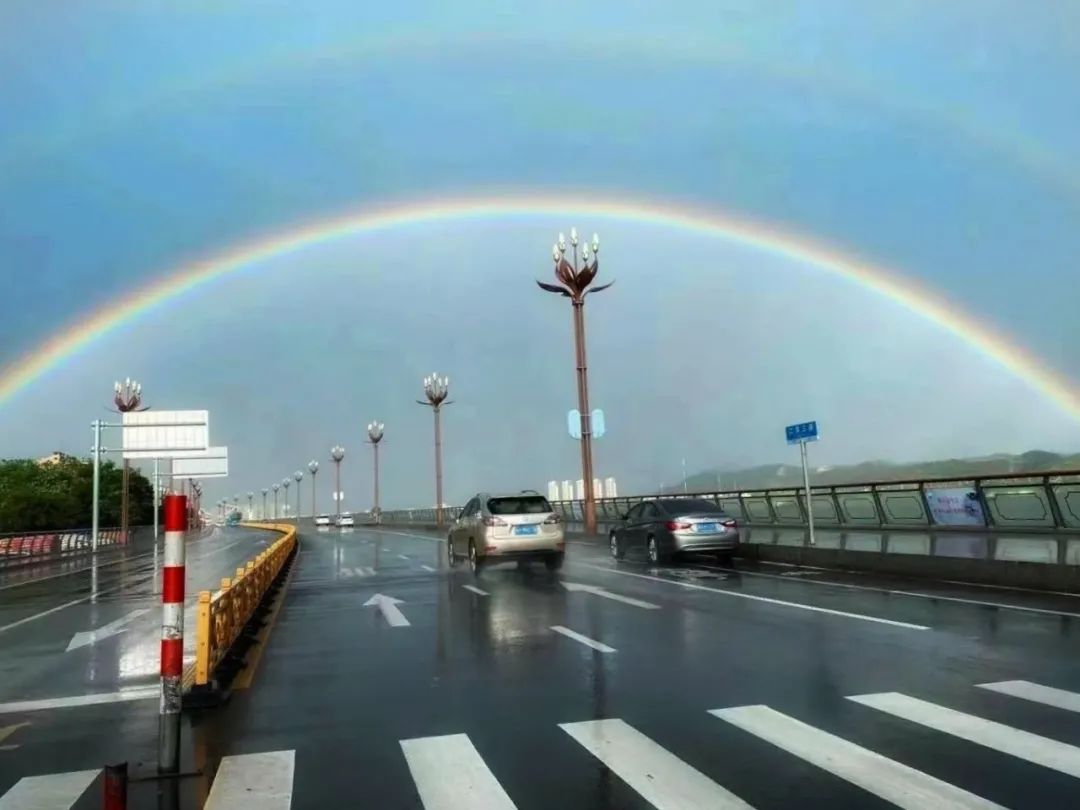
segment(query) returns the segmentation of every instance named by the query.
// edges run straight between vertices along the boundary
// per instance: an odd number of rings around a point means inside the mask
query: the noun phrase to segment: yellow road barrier
[[[295,527],[288,525],[266,524],[244,524],[282,532],[282,536],[269,547],[236,571],[236,577],[222,579],[220,591],[213,594],[209,591],[200,591],[198,596],[196,626],[197,637],[195,675],[195,686],[204,686],[208,684],[213,673],[249,621],[296,546]]]

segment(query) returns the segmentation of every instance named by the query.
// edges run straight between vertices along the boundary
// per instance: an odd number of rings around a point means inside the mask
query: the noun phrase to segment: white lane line
[[[0,714],[8,714],[53,709],[79,707],[84,706],[142,700],[160,697],[160,685],[154,685],[128,689],[110,693],[98,693],[85,695],[14,702],[0,703]]]
[[[438,570],[431,566],[424,564],[423,563],[420,567],[424,570],[430,572],[437,572],[435,571]]]
[[[441,543],[445,542],[445,539],[441,537],[420,535],[406,532],[379,529],[375,530],[370,530],[376,533],[407,537],[424,540],[431,542]]]
[[[561,728],[585,748],[658,810],[725,810],[729,808],[745,809],[752,807],[618,718],[561,724]]]
[[[750,733],[897,806],[911,810],[1004,810],[1000,806],[920,771],[909,767],[762,705],[712,710],[709,713]]]
[[[294,750],[264,753],[223,757],[203,810],[289,810],[291,805],[295,760]]]
[[[88,596],[66,602],[48,609],[0,627],[0,633],[47,616],[69,607],[89,601],[92,597]]]
[[[602,566],[574,562],[570,564],[609,573],[643,579],[667,584],[687,589],[704,591],[720,595],[799,609],[915,630],[929,631],[930,627],[915,624],[805,604],[705,586],[648,575],[635,573]]]
[[[958,597],[862,585],[826,580],[810,580],[799,578],[798,583],[821,586],[923,599],[931,601],[944,601],[1025,612],[1080,618],[1080,613],[1030,607],[1019,605]],[[694,567],[759,578],[779,580],[790,583],[794,579],[790,576],[751,571],[736,568],[710,565],[701,563],[691,563]]]
[[[1080,712],[1080,694],[1052,687],[1042,685],[1022,680],[977,684],[980,688],[1019,698],[1075,712]]]
[[[489,592],[483,590],[477,587],[472,585],[467,584],[462,586],[463,588],[475,594],[482,596],[490,596]]]
[[[365,573],[369,576],[374,576],[376,573],[375,569],[371,567],[365,567],[364,569]]]
[[[409,560],[410,558],[409,556],[402,554],[397,554],[398,558],[404,560]]]
[[[550,626],[551,630],[556,632],[603,653],[615,653],[616,649],[605,644],[578,633],[560,625]]]
[[[425,810],[516,810],[516,806],[486,765],[467,735],[457,734],[443,736],[401,740],[400,745]]]
[[[979,717],[957,711],[898,693],[882,693],[847,697],[850,700],[925,726],[1075,777],[1080,777],[1080,748]]]
[[[362,577],[367,576],[366,570],[362,567],[355,567],[353,570],[357,577]]]
[[[21,778],[7,793],[0,798],[0,810],[69,810],[86,791],[100,773],[100,769]]]

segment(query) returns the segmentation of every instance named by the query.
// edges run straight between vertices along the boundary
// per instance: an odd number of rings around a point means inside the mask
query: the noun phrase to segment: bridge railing
[[[27,532],[0,534],[0,567],[60,558],[91,551],[91,533],[90,528],[60,531]],[[130,530],[128,541],[125,541],[119,528],[99,529],[99,549],[123,546],[134,540],[135,530]]]

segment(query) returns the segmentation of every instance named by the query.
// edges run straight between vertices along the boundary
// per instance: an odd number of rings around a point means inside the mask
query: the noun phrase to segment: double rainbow
[[[768,224],[740,218],[722,212],[671,204],[611,198],[528,194],[427,199],[352,212],[247,243],[176,269],[61,331],[0,372],[0,407],[47,372],[62,365],[112,330],[228,274],[273,258],[348,236],[376,233],[406,226],[442,221],[551,215],[613,218],[691,231],[751,247],[769,254],[812,266],[847,279],[889,299],[941,327],[1032,386],[1080,421],[1080,388],[1001,333],[979,322],[910,278],[860,260],[802,236],[784,232]]]

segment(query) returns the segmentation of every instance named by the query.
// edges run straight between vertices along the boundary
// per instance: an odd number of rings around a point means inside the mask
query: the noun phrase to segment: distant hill
[[[1080,469],[1080,454],[1065,455],[1039,450],[1033,450],[1017,455],[1003,453],[974,458],[950,459],[908,463],[895,463],[885,460],[868,461],[857,464],[813,469],[814,485],[833,485],[926,478],[972,477],[1014,473],[1018,474]],[[687,488],[691,491],[715,491],[719,489],[755,489],[801,486],[802,467],[788,464],[771,464],[736,470],[704,471],[688,477]],[[667,492],[682,490],[682,482],[664,487]]]

